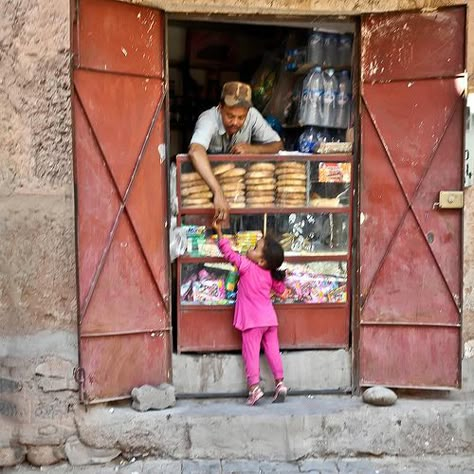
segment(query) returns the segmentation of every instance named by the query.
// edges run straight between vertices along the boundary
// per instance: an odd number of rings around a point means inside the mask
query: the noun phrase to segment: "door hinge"
[[[81,367],[75,367],[73,373],[74,378],[76,382],[79,386],[79,392],[80,402],[84,404],[84,396],[85,374],[85,370]]]

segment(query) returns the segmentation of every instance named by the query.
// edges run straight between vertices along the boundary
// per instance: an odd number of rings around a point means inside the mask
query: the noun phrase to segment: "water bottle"
[[[319,146],[321,139],[321,134],[317,127],[311,126],[306,128],[301,134],[298,139],[298,151],[305,153],[315,153]]]
[[[328,127],[336,127],[336,95],[338,91],[338,83],[337,79],[335,75],[334,69],[331,68],[326,71],[322,73],[324,90],[323,95],[323,104],[322,125]]]
[[[313,34],[309,38],[307,49],[307,63],[312,64],[322,65],[324,57],[324,34],[313,29]]]
[[[349,77],[349,73],[347,70],[343,70],[340,75],[337,94],[336,99],[336,113],[335,126],[338,128],[347,128],[349,125],[350,116],[351,100],[351,81]]]
[[[326,34],[324,38],[324,65],[334,67],[335,64],[337,64],[338,48],[338,35],[334,34]]]
[[[308,73],[303,82],[302,88],[302,92],[299,111],[299,123],[302,125],[309,125],[318,126],[322,124],[323,92],[323,83],[321,69],[318,65]]]
[[[343,67],[351,66],[352,52],[352,35],[350,34],[339,35],[338,48],[338,64]]]

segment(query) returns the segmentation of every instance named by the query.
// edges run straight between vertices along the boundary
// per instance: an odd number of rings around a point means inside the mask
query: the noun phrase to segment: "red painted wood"
[[[422,78],[446,76],[454,76],[464,72],[464,65],[465,6],[456,8],[442,9],[424,13],[414,12],[378,14],[369,15],[363,18],[361,31],[362,78],[364,82]]]
[[[74,91],[73,96],[75,181],[77,208],[77,232],[80,329],[80,364],[85,373],[84,396],[86,402],[95,402],[103,399],[127,397],[134,386],[150,383],[154,385],[171,380],[171,360],[168,240],[166,228],[167,217],[167,163],[165,154],[165,133],[164,82],[161,77],[164,37],[162,14],[158,11],[117,2],[97,0],[80,0],[76,43],[79,55],[73,75]],[[132,53],[124,56],[122,46]]]
[[[348,344],[349,318],[349,305],[291,305],[276,305],[279,324],[279,337],[281,349],[342,348],[347,348]],[[233,315],[233,307],[217,307],[207,306],[199,308],[181,305],[180,314],[178,320],[178,346],[181,352],[197,352],[237,350],[241,350],[240,333],[232,327]]]
[[[101,71],[144,76],[151,76],[163,79],[164,19],[162,12],[158,10],[135,5],[126,4],[118,5],[116,1],[106,0],[80,0],[78,12],[78,47],[76,61],[77,67]]]
[[[463,71],[463,61],[455,51],[462,51],[464,46],[464,29],[455,30],[452,25],[464,25],[464,8],[440,10],[439,15],[410,14],[390,15],[372,15],[363,19],[362,34],[363,105],[362,110],[360,240],[360,383],[364,385],[379,384],[401,387],[457,387],[460,383],[460,330],[462,253],[462,210],[440,210],[433,207],[441,190],[461,190],[463,154],[463,109],[461,81],[453,76]],[[425,59],[427,40],[433,53],[428,63]],[[394,60],[396,49],[402,43],[398,58],[404,58],[402,62]],[[407,32],[397,36],[400,27]],[[437,75],[450,77],[432,79]]]
[[[458,363],[460,347],[459,328],[414,326],[363,326],[361,330],[361,351],[360,366],[361,376],[360,381],[361,385],[383,385],[401,387],[435,387],[444,388],[455,387],[460,384],[459,371],[455,369]]]

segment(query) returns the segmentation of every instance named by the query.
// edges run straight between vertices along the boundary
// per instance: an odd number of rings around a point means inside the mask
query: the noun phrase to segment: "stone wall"
[[[70,98],[70,63],[69,0],[5,0],[0,3],[0,387],[0,414],[2,426],[0,433],[0,466],[18,463],[26,458],[35,464],[49,464],[64,457],[64,441],[76,431],[71,408],[78,403],[77,388],[72,376],[73,367],[77,365],[77,350],[73,188],[72,177],[72,148]],[[150,0],[143,3],[163,8],[170,12],[213,12],[227,14],[256,14],[304,15],[333,14],[351,15],[363,12],[418,8],[430,8],[467,3],[461,0],[385,0],[346,1],[326,0],[291,1],[287,0],[206,1]],[[465,255],[464,332],[466,347],[474,341],[474,240],[474,193],[469,190],[466,194]],[[474,35],[469,36],[469,71],[474,72]],[[470,24],[474,24],[474,13],[470,10]],[[474,349],[468,354],[474,362]]]
[[[20,462],[27,455],[25,445],[35,446],[28,455],[33,462],[46,463],[63,458],[62,447],[65,438],[76,430],[68,407],[77,402],[77,388],[71,373],[77,362],[75,287],[74,215],[72,185],[72,153],[69,64],[70,60],[69,0],[5,0],[0,7],[0,335],[0,466]]]

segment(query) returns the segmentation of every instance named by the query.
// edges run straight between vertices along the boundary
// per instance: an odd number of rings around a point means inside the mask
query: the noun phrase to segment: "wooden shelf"
[[[338,214],[350,213],[350,206],[327,208],[329,207],[312,207],[303,207],[281,208],[277,207],[273,208],[269,207],[261,208],[231,208],[229,211],[230,215],[240,215],[269,214],[288,214],[292,213],[315,214],[331,213]],[[214,214],[214,208],[180,208],[178,212],[182,215],[192,215],[194,214],[198,215]]]
[[[304,263],[332,261],[339,261],[344,262],[349,260],[349,256],[348,253],[342,253],[338,254],[323,254],[301,255],[297,255],[285,256],[285,262],[290,263]],[[214,257],[198,256],[184,255],[179,258],[179,262],[183,264],[215,263],[227,263],[222,257]]]

